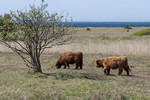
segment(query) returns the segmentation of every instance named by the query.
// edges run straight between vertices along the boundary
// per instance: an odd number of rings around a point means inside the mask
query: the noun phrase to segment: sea
[[[123,27],[127,24],[128,24],[132,27],[150,27],[150,22],[71,22],[73,27]]]

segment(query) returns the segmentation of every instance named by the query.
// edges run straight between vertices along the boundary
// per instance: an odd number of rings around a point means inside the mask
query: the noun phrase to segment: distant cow
[[[56,66],[57,68],[61,68],[61,67],[63,64],[65,69],[67,65],[68,69],[69,67],[70,69],[69,64],[74,64],[75,63],[76,64],[76,68],[74,69],[78,69],[79,66],[81,70],[82,69],[83,63],[83,53],[81,52],[64,52],[66,53],[62,53],[59,58],[57,62],[56,61]]]
[[[110,74],[110,69],[117,69],[118,67],[119,70],[118,75],[120,75],[122,73],[123,69],[126,71],[127,75],[129,75],[130,67],[129,69],[127,57],[109,57],[107,58],[97,59],[96,62],[96,67],[100,68],[101,67],[102,67],[105,74],[108,75]]]

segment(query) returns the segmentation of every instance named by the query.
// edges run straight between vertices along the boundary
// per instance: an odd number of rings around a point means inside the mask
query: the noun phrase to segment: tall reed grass
[[[150,54],[150,44],[149,46],[150,40],[146,39],[148,40],[141,39],[135,40],[124,40],[118,41],[106,40],[102,40],[97,42],[93,42],[90,38],[88,41],[83,41],[80,43],[76,43],[68,45],[66,45],[55,47],[52,48],[47,50],[46,52],[55,53],[59,53],[69,51],[82,51],[83,53],[92,54],[111,54],[128,55],[132,54],[135,55],[145,55]]]
[[[77,28],[77,33],[73,35],[75,40],[75,44],[73,40],[73,42],[72,44],[55,47],[47,50],[46,52],[57,53],[59,53],[67,51],[82,51],[83,53],[92,54],[102,54],[125,55],[145,55],[150,54],[150,47],[149,42],[150,44],[149,36],[139,37],[132,36],[132,33],[142,30],[148,29],[144,27],[139,27],[141,28],[134,28],[129,32],[125,32],[127,31],[122,28],[91,28],[91,31],[87,32],[86,29],[87,28]]]

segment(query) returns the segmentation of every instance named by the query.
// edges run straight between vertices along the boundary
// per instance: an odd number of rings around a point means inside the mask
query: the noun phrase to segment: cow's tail
[[[82,69],[83,65],[83,53],[81,53],[80,62],[80,69]]]
[[[127,67],[129,72],[131,72],[131,70],[128,64],[125,66]]]
[[[131,70],[128,64],[128,59],[126,57],[126,68],[127,68],[130,73],[131,71]]]

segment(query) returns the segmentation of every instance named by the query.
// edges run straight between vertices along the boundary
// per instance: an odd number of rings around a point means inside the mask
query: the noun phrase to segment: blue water
[[[128,24],[132,27],[150,27],[150,22],[72,22],[74,28],[75,27],[123,27],[127,24]]]

